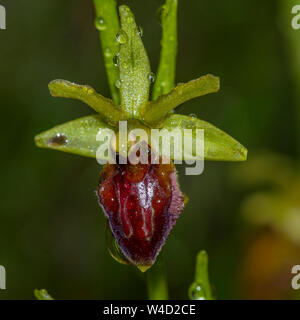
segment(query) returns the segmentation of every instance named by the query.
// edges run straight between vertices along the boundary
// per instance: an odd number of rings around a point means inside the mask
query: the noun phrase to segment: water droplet
[[[154,83],[156,79],[156,75],[152,72],[151,72],[148,77],[150,82],[153,83]]]
[[[140,26],[138,26],[138,33],[140,37],[143,37],[144,31],[142,27]]]
[[[193,114],[189,114],[189,117],[197,119],[197,115],[192,113]]]
[[[55,136],[49,139],[48,144],[51,144],[53,146],[62,146],[68,143],[67,137],[63,134],[57,133]]]
[[[116,81],[115,85],[119,90],[121,86],[121,80],[120,79]]]
[[[105,22],[103,18],[103,17],[100,16],[96,18],[95,21],[95,26],[97,30],[102,31],[106,29],[107,27]]]
[[[113,59],[113,62],[116,67],[118,67],[120,62],[119,55],[120,54],[116,54]]]
[[[117,42],[121,44],[125,44],[127,42],[128,38],[128,37],[125,31],[121,29],[116,36],[116,38]]]
[[[104,51],[104,53],[105,57],[110,58],[112,56],[112,52],[111,52],[110,48],[106,48]]]
[[[193,282],[189,289],[189,298],[192,300],[207,300],[207,295],[202,285],[196,282]]]

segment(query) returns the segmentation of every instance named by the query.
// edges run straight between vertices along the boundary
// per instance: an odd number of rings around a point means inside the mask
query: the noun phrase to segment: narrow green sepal
[[[171,111],[177,107],[185,102],[194,98],[219,91],[220,85],[219,78],[209,74],[196,79],[189,82],[177,85],[169,94],[161,95],[157,100],[147,103],[144,107],[142,113],[144,117],[144,121],[150,124],[157,124]]]

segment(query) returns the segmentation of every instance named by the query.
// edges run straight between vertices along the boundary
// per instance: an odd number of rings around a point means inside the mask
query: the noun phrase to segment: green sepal
[[[181,130],[188,129],[204,129],[204,160],[221,161],[245,161],[247,158],[247,149],[237,141],[227,134],[221,130],[209,123],[205,121],[195,118],[187,116],[177,114],[173,114],[168,116],[164,122],[163,121],[162,129],[166,129],[170,131],[180,128]],[[195,135],[193,130],[193,136],[190,138],[193,139],[190,145],[194,144]],[[173,156],[171,152],[171,156],[174,160],[174,154]],[[193,158],[189,159],[184,160],[193,160]],[[184,148],[184,145],[181,147]]]
[[[120,75],[120,79],[118,85],[120,89],[121,101],[121,106],[126,113],[131,117],[139,119],[140,118],[140,108],[148,101],[151,82],[151,76],[150,78],[151,71],[148,57],[141,38],[138,27],[135,22],[134,16],[129,7],[125,5],[121,5],[119,9],[121,21],[121,32],[123,37],[123,41],[120,45],[119,61]]]
[[[99,115],[91,115],[71,121],[55,127],[47,131],[40,134],[35,137],[35,142],[38,147],[53,149],[69,153],[77,154],[83,156],[95,158],[97,150],[103,142],[97,141],[97,134],[101,133],[101,130],[106,133],[111,132],[108,130],[114,130],[114,128],[103,122]]]

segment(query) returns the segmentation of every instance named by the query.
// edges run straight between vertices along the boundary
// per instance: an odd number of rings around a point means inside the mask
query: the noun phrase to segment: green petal
[[[119,9],[121,20],[121,31],[122,39],[120,47],[119,63],[120,71],[120,79],[119,83],[121,98],[121,106],[127,113],[129,115],[135,118],[140,118],[139,114],[140,107],[148,101],[151,81],[150,76],[151,71],[148,57],[140,36],[139,32],[134,19],[134,16],[128,7],[122,4]]]
[[[152,97],[154,101],[161,95],[169,93],[173,89],[175,85],[176,64],[177,50],[177,12],[178,0],[166,0],[166,2],[161,8],[161,13],[162,31],[163,31],[161,43],[161,49],[160,60],[156,79],[155,83],[153,87],[153,93]]]
[[[97,150],[103,142],[97,141],[96,137],[100,130],[113,130],[113,128],[102,121],[99,115],[93,115],[74,120],[55,127],[47,131],[40,134],[35,137],[35,142],[38,147],[53,149],[61,151],[95,158]]]
[[[120,121],[126,118],[125,113],[111,100],[106,98],[99,94],[90,86],[80,85],[63,80],[55,80],[49,83],[49,88],[50,92],[53,97],[58,97],[76,99],[81,101],[87,104],[97,112],[108,122],[113,125],[117,125],[119,120]]]
[[[189,82],[177,85],[170,93],[160,96],[156,101],[152,101],[145,105],[142,111],[144,117],[144,121],[150,124],[156,124],[160,122],[168,113],[180,105],[189,100],[211,93],[218,92],[220,85],[219,78],[209,74],[196,79]]]
[[[216,127],[205,121],[187,116],[176,114],[174,114],[169,116],[164,122],[162,128],[171,131],[177,128],[184,129],[204,129],[204,160],[221,161],[245,161],[247,158],[247,149],[234,139],[230,136],[221,130]],[[190,144],[194,143],[195,135],[194,133]],[[171,154],[171,155],[174,160],[174,155]],[[193,158],[189,159],[184,160],[193,160]]]

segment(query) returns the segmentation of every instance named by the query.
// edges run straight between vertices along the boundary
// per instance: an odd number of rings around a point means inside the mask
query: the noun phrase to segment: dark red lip
[[[110,227],[115,238],[122,252],[127,259],[141,270],[145,271],[152,266],[156,259],[170,232],[183,209],[184,205],[183,197],[177,182],[175,166],[172,164],[137,164],[115,165],[107,164],[101,172],[98,190],[98,196],[99,202],[109,222]]]

